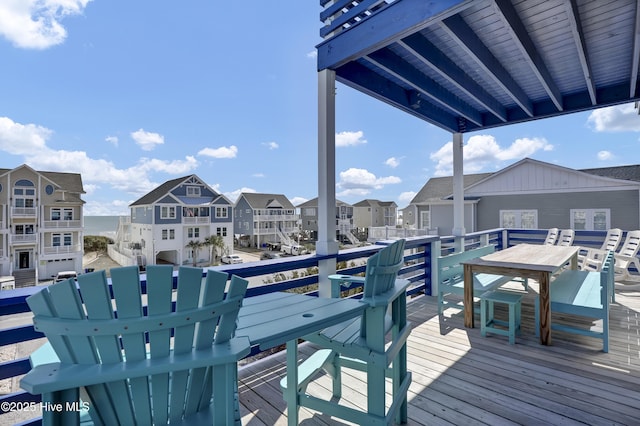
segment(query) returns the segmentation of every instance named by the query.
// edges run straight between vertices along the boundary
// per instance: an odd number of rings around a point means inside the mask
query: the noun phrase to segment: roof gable
[[[280,194],[249,193],[242,193],[238,200],[244,199],[251,208],[255,209],[268,208],[291,209],[296,209],[293,205],[284,195]]]
[[[189,175],[167,181],[155,188],[151,191],[129,205],[130,207],[142,205],[149,205],[158,202],[165,196],[171,193],[171,191],[181,185],[188,185],[203,186],[213,194],[213,197],[207,197],[205,203],[210,203],[220,195],[205,183],[197,175]],[[185,204],[203,204],[203,200],[196,201],[185,198]]]
[[[604,190],[618,188],[631,188],[636,189],[640,188],[640,184],[631,181],[612,178],[560,166],[536,160],[525,158],[465,188],[465,197],[496,195],[563,192],[578,192]]]

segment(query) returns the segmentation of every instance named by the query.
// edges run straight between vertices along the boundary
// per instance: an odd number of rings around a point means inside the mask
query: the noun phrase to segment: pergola
[[[464,133],[634,101],[640,97],[638,86],[640,54],[640,6],[637,0],[365,0],[320,0],[323,42],[318,45],[318,95],[319,101],[318,144],[319,236],[317,252],[320,256],[338,253],[335,237],[335,80],[452,133],[454,164],[454,235],[464,236],[462,151]],[[320,270],[321,276],[335,270],[335,262],[323,261]]]

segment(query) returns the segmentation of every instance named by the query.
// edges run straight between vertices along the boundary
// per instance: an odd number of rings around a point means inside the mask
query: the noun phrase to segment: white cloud
[[[398,196],[398,200],[402,203],[406,203],[406,204],[410,203],[413,198],[415,197],[417,193],[413,191],[405,191],[407,192],[403,192]]]
[[[225,192],[223,195],[229,199],[230,201],[235,203],[239,197],[242,193],[254,193],[258,192],[255,189],[244,187],[241,188],[230,192]],[[214,189],[219,192],[219,185],[217,185]]]
[[[491,135],[475,135],[470,138],[463,149],[464,173],[474,173],[479,172],[490,166],[497,168],[500,162],[515,160],[530,156],[539,150],[548,151],[553,150],[553,145],[549,144],[544,138],[524,138],[516,139],[508,148],[502,148]],[[434,176],[448,176],[452,174],[453,166],[453,145],[451,141],[445,144],[437,151],[430,154],[430,158],[437,163]]]
[[[390,167],[394,168],[398,167],[400,163],[399,161],[400,160],[395,157],[389,157],[384,163]]]
[[[262,144],[266,146],[270,150],[274,150],[280,147],[279,146],[276,142],[271,141],[273,142],[266,142]]]
[[[598,152],[597,155],[598,160],[603,161],[610,160],[614,158],[613,154],[609,151],[604,150]]]
[[[356,146],[357,145],[366,144],[367,140],[363,138],[363,132],[359,131],[353,132],[346,131],[335,134],[335,141],[336,147]]]
[[[317,57],[317,50],[312,50],[314,51],[311,51],[306,54],[307,58],[314,59],[318,58]]]
[[[351,168],[345,171],[339,173],[340,180],[337,184],[338,189],[342,191],[336,195],[345,196],[362,196],[368,194],[373,190],[377,190],[383,188],[385,185],[401,183],[401,179],[395,176],[381,177],[377,177],[372,173],[364,169]]]
[[[597,132],[640,132],[640,116],[635,108],[633,103],[620,105],[602,108],[592,111],[587,120],[589,125]]]
[[[134,140],[137,145],[139,145],[142,150],[147,151],[151,151],[158,145],[164,144],[164,137],[157,133],[144,131],[142,128],[130,134]]]
[[[107,136],[105,139],[105,141],[117,147],[119,142],[119,141],[118,137],[112,136]]]
[[[206,156],[214,158],[234,158],[237,156],[238,148],[233,145],[228,147],[210,148],[205,148],[199,151],[198,155]]]
[[[28,124],[24,125],[16,122],[7,117],[0,117],[0,150],[4,151],[10,154],[17,155],[30,155],[38,152],[46,148],[46,140],[50,137],[53,132],[47,128],[33,124]]]
[[[199,165],[194,157],[188,156],[183,160],[166,161],[157,159],[142,158],[134,165],[125,169],[119,169],[110,160],[90,158],[85,151],[54,150],[48,147],[46,143],[53,132],[46,128],[32,124],[23,124],[17,123],[6,117],[0,117],[0,151],[24,157],[24,162],[36,170],[81,173],[84,187],[88,193],[95,191],[104,185],[139,196],[157,187],[159,183],[152,181],[150,175],[158,171],[176,175],[187,174],[195,169]]]
[[[297,206],[310,200],[306,199],[308,198],[300,197],[292,197],[294,198],[290,199],[291,203],[295,206]]]
[[[67,32],[61,23],[64,18],[73,15],[82,14],[90,0],[6,0],[0,2],[0,35],[12,42],[15,47],[29,49],[45,49],[63,43],[67,36]]]

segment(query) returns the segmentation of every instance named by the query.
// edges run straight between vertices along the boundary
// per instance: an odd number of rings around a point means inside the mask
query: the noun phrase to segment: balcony
[[[64,246],[49,246],[43,248],[43,255],[52,255],[63,254],[76,253],[81,251],[81,246],[78,244],[74,245]]]
[[[83,223],[79,220],[51,220],[49,221],[44,221],[42,226],[46,229],[62,229],[81,228]]]
[[[37,215],[37,208],[25,207],[12,207],[11,212],[12,217],[17,218],[15,217],[35,218]]]
[[[36,242],[37,240],[37,235],[35,234],[12,234],[11,237],[11,244],[32,244]]]
[[[399,274],[413,282],[408,293],[408,318],[414,325],[408,344],[409,369],[414,377],[409,392],[409,424],[565,424],[572,423],[595,424],[634,424],[640,416],[640,390],[637,385],[640,374],[640,299],[638,290],[619,291],[611,308],[610,353],[603,353],[601,341],[588,337],[566,335],[554,331],[553,346],[541,346],[533,331],[533,293],[528,294],[523,304],[523,330],[516,345],[509,345],[506,338],[480,336],[480,328],[468,329],[463,326],[463,315],[448,313],[439,318],[435,298],[423,295],[431,293],[431,259],[437,242],[441,243],[443,254],[451,251],[462,242],[451,237],[440,238],[431,236],[408,239],[404,267]],[[280,395],[279,380],[285,373],[285,353],[278,353],[256,361],[248,358],[239,369],[239,392],[243,424],[286,424],[286,406]],[[0,292],[0,310],[4,329],[0,331],[0,346],[19,349],[7,352],[24,354],[0,364],[0,379],[16,379],[29,370],[28,354],[40,345],[40,334],[34,331],[25,298],[39,289],[34,287]],[[317,266],[322,257],[307,255],[293,258],[225,266],[214,268],[252,279],[246,297],[299,288],[319,283],[317,275],[292,274],[292,278],[269,285],[262,284],[261,276],[304,270]],[[495,244],[498,249],[523,242],[541,243],[547,233],[543,230],[504,230],[500,229],[466,235],[463,244],[468,248],[487,243]],[[340,251],[335,260],[348,266],[339,272],[350,274],[362,272],[366,258],[376,252],[376,245]],[[343,396],[347,392],[351,403],[362,408],[366,402],[365,386],[356,374],[343,381]],[[575,245],[599,247],[604,238],[604,232],[577,232]],[[38,397],[23,392],[15,386],[0,401],[16,402],[39,401]],[[323,415],[302,408],[299,421],[309,425],[332,423]],[[318,392],[330,392],[331,386],[326,377],[315,385]],[[307,358],[314,350],[307,343],[299,345],[302,356]],[[11,424],[18,421],[18,417],[5,419],[0,415],[0,424]],[[259,355],[255,347],[252,355]],[[537,291],[535,281],[531,287]]]
[[[182,222],[184,224],[190,224],[188,225],[195,224],[210,224],[211,222],[211,218],[209,217],[184,217],[183,215]]]

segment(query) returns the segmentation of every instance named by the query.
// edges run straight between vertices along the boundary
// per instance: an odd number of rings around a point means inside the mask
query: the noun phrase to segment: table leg
[[[464,318],[464,323],[465,327],[470,328],[474,328],[474,319],[473,296],[473,273],[472,266],[465,264],[464,267],[464,294],[463,298]]]
[[[539,306],[540,330],[540,342],[544,345],[551,345],[551,327],[550,292],[550,281],[551,273],[541,273],[539,277],[539,297],[540,301]]]
[[[297,339],[286,342],[286,352],[287,366],[286,370],[287,374],[287,387],[283,394],[284,399],[287,405],[288,425],[291,426],[298,424],[298,416],[297,391],[298,375],[297,352],[298,346]]]

